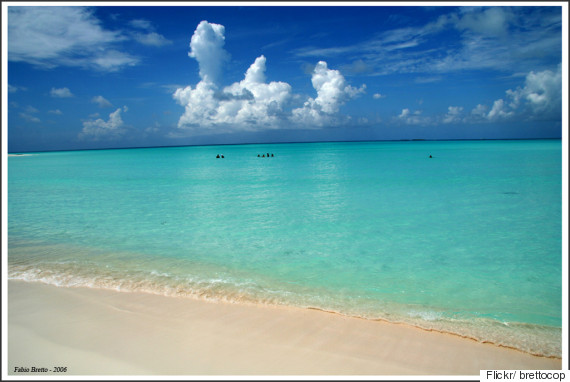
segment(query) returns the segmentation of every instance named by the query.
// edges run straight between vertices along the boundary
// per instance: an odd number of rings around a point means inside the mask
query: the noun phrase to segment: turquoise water
[[[321,143],[186,147],[38,153],[8,157],[8,278],[43,282],[63,286],[84,286],[247,303],[290,305],[315,308],[360,317],[401,322],[510,346],[535,354],[561,357],[562,219],[562,145],[560,140],[528,141],[452,141]],[[256,157],[271,152],[275,157]]]

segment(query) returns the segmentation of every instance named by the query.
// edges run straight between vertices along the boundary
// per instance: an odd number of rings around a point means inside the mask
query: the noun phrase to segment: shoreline
[[[370,316],[356,312],[345,312],[328,309],[316,305],[296,304],[289,301],[279,302],[271,299],[267,300],[244,296],[233,298],[223,293],[208,293],[203,290],[171,288],[173,287],[162,288],[138,282],[125,284],[121,282],[99,284],[95,279],[67,280],[62,280],[57,276],[38,278],[12,274],[8,279],[13,281],[44,284],[64,288],[83,288],[125,293],[141,293],[169,298],[190,299],[200,302],[223,303],[234,305],[259,306],[269,308],[288,308],[304,310],[309,309],[346,318],[404,326],[420,330],[449,335],[479,343],[486,343],[543,358],[562,359],[562,350],[556,341],[560,342],[562,328],[517,322],[507,323],[490,320],[484,324],[480,322],[476,325],[467,321],[459,321],[463,326],[453,326],[452,319],[443,324],[415,318],[406,319],[406,317],[392,314],[390,318],[384,317],[378,315]],[[503,327],[512,329],[518,327],[517,332],[504,331]],[[534,327],[529,332],[527,327]],[[497,332],[498,328],[504,332]],[[543,330],[547,332],[538,333]]]
[[[62,287],[8,279],[8,375],[38,375],[38,373],[14,373],[15,367],[67,367],[66,375],[466,375],[478,375],[481,369],[561,369],[561,359],[536,356],[517,350],[450,334],[418,328],[405,324],[368,320],[312,309],[234,304],[111,290]]]

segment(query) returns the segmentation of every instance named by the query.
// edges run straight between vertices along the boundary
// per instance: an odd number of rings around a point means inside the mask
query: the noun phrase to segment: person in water
[[[216,157],[216,158],[220,158],[220,157],[219,153]]]

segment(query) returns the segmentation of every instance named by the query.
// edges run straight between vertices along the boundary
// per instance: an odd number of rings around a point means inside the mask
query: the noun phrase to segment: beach
[[[477,142],[361,142],[223,146],[103,150],[44,153],[10,160],[8,207],[9,352],[10,372],[17,367],[60,367],[72,375],[475,375],[482,369],[557,369],[562,357],[562,251],[559,141]],[[257,152],[275,152],[275,157],[258,158]]]
[[[65,368],[65,375],[283,375],[478,375],[481,369],[561,369],[561,359],[534,356],[520,351],[443,333],[419,329],[408,325],[360,319],[311,309],[238,304],[97,289],[60,287],[38,283],[8,280],[8,375],[38,375],[38,373],[14,373],[15,367]]]

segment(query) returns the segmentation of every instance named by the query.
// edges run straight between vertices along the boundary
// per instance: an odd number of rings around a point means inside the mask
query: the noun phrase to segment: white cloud
[[[355,88],[347,84],[344,77],[338,70],[328,69],[327,63],[320,60],[314,69],[311,80],[314,88],[317,92],[317,98],[309,98],[304,104],[302,108],[298,108],[293,110],[292,120],[298,123],[320,125],[328,124],[332,122],[330,116],[336,114],[341,106],[351,99],[364,92],[367,86],[363,85],[359,88]]]
[[[25,112],[28,113],[32,114],[33,113],[39,113],[39,110],[30,105],[29,105],[25,108]]]
[[[90,120],[83,122],[83,128],[79,136],[80,139],[90,139],[97,140],[107,138],[111,139],[119,137],[126,132],[123,128],[124,124],[121,117],[121,111],[127,111],[127,107],[125,105],[123,109],[119,108],[110,114],[107,122],[102,119]]]
[[[21,118],[29,122],[39,123],[41,122],[40,119],[28,113],[21,112],[19,114]]]
[[[118,43],[127,39],[121,32],[105,30],[90,8],[71,6],[10,6],[8,10],[8,60],[24,62],[46,68],[53,68],[59,66],[67,66],[89,68],[110,71],[118,70],[126,66],[134,65],[138,62],[137,58],[112,47]]]
[[[422,110],[417,110],[412,113],[409,108],[404,108],[400,114],[396,118],[397,121],[402,122],[406,124],[413,125],[429,124],[431,122],[430,118],[421,116]]]
[[[198,61],[200,71],[199,73],[202,80],[216,85],[224,64],[229,58],[229,54],[224,50],[225,38],[225,29],[223,25],[215,24],[202,21],[196,29],[191,39],[189,57],[194,58]]]
[[[393,118],[393,122],[414,125],[425,125],[459,123],[485,123],[501,121],[520,121],[543,120],[560,121],[562,114],[562,87],[561,64],[555,71],[547,70],[536,72],[532,71],[525,76],[524,85],[518,87],[514,90],[510,89],[505,92],[506,96],[496,100],[490,105],[479,104],[469,112],[465,114],[463,106],[449,106],[446,113],[432,116],[421,116],[421,111],[412,112],[409,108],[402,109],[401,113]]]
[[[373,96],[374,99],[378,99],[385,98],[386,96],[379,93],[375,93]]]
[[[231,94],[230,98],[223,106],[223,114],[227,115],[233,122],[244,125],[261,126],[269,128],[273,127],[277,127],[285,105],[291,96],[291,88],[289,84],[282,82],[274,82],[266,83],[265,73],[266,67],[266,58],[262,55],[256,59],[254,63],[248,68],[244,78],[241,82],[232,84],[224,89],[224,94]]]
[[[52,88],[50,92],[50,94],[52,97],[59,98],[66,98],[73,97],[73,95],[70,90],[66,87],[62,88]]]
[[[208,82],[200,81],[193,90],[191,86],[177,89],[172,97],[181,105],[185,107],[185,112],[180,118],[178,124],[178,128],[189,128],[195,126],[210,127],[216,123],[216,112],[218,105],[218,101],[215,97],[215,93],[216,89],[214,85]]]
[[[506,91],[507,99],[511,100],[508,104],[504,99],[499,99],[495,101],[491,110],[486,116],[487,119],[492,120],[514,117],[516,115],[533,119],[561,119],[562,93],[562,85],[561,68],[560,64],[555,72],[548,70],[537,72],[530,72],[525,79],[525,85],[514,90],[510,89]]]
[[[141,29],[148,30],[152,29],[152,25],[150,21],[143,19],[134,19],[129,22],[129,25],[135,28]]]
[[[102,96],[100,95],[92,98],[91,102],[95,103],[99,105],[99,107],[112,107],[112,104],[106,99]]]
[[[15,86],[8,84],[8,92],[10,93],[14,93],[18,91],[27,91],[27,88],[20,86]]]
[[[62,115],[63,113],[58,109],[54,109],[56,110],[49,110],[48,112],[52,114],[58,115]]]
[[[484,9],[478,8],[465,8],[470,11],[464,13],[456,22],[456,28],[463,30],[468,30],[480,34],[494,36],[505,36],[508,31],[510,21],[515,17],[509,8],[501,7],[492,7]]]
[[[503,71],[507,68],[511,70],[527,72],[534,68],[541,68],[561,59],[561,14],[551,7],[478,7],[461,7],[423,25],[391,29],[350,45],[342,46],[312,46],[300,47],[292,52],[300,57],[342,57],[343,60],[358,63],[354,66],[355,72],[365,69],[367,74],[378,75],[397,73],[429,74],[431,78],[418,78],[417,83],[438,81],[442,78],[439,74],[472,69],[491,69]],[[438,43],[443,36],[442,31],[454,38],[445,44]]]
[[[216,131],[223,131],[225,127],[231,126],[232,129],[246,130],[257,130],[263,128],[275,128],[279,125],[284,106],[291,96],[291,89],[288,84],[281,82],[265,83],[265,64],[267,59],[263,56],[259,56],[246,72],[245,77],[241,82],[230,85],[219,92],[214,84],[208,81],[200,81],[193,90],[191,86],[177,89],[173,96],[185,109],[185,113],[180,117],[178,126],[182,128],[201,127],[217,127]]]
[[[164,37],[164,36],[159,34],[155,32],[151,32],[147,34],[138,33],[134,34],[134,39],[138,42],[144,45],[159,47],[171,44],[172,42]]]
[[[536,73],[531,71],[526,77],[524,87],[514,90],[508,90],[507,94],[513,101],[512,106],[516,108],[523,99],[534,115],[542,114],[553,115],[558,115],[561,110],[562,83],[561,70],[560,64],[555,72],[548,70]]]
[[[24,112],[20,112],[19,115],[21,118],[29,122],[40,123],[41,121],[39,118],[34,116],[33,114],[39,113],[39,110],[30,105],[29,105],[24,108]]]
[[[488,107],[485,105],[479,104],[471,111],[471,115],[476,119],[486,118],[487,114]]]
[[[319,62],[313,71],[312,78],[313,87],[317,90],[317,97],[308,99],[303,107],[291,111],[286,109],[296,97],[288,83],[277,81],[268,82],[265,75],[267,59],[262,55],[256,58],[254,62],[247,70],[242,80],[220,89],[220,85],[223,66],[230,55],[224,50],[225,30],[223,26],[202,21],[196,29],[191,39],[189,56],[198,60],[201,80],[196,86],[178,87],[172,96],[185,110],[178,123],[178,128],[195,133],[202,132],[225,132],[238,130],[249,131],[258,131],[264,129],[273,129],[285,126],[291,128],[293,122],[305,125],[322,126],[325,122],[334,122],[340,107],[347,101],[365,91],[365,85],[358,89],[348,85],[339,71],[328,69],[325,62]]]
[[[459,122],[462,120],[461,115],[463,111],[463,107],[451,106],[448,107],[448,112],[443,118],[443,123],[452,123]]]
[[[111,72],[119,70],[126,66],[133,66],[138,63],[138,59],[134,58],[131,56],[123,52],[110,49],[105,52],[91,59],[91,63],[95,65],[98,69],[107,71]]]
[[[144,33],[139,31],[135,32],[129,32],[133,39],[138,42],[144,45],[151,46],[159,47],[171,44],[173,43],[162,35],[156,32],[154,27],[151,22],[145,19],[136,19],[131,21],[127,24],[133,28],[135,28],[144,31]]]
[[[490,112],[488,113],[487,118],[491,120],[502,119],[507,118],[513,115],[515,113],[512,111],[507,111],[507,108],[503,99],[499,99],[494,102],[494,103],[492,108]]]

